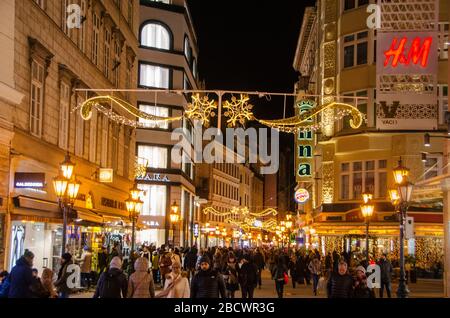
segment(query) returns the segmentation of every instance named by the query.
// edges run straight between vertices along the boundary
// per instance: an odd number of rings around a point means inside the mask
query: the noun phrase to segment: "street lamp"
[[[402,160],[400,159],[398,167],[393,170],[394,178],[398,190],[393,189],[389,190],[389,195],[392,203],[400,217],[400,256],[400,275],[399,284],[397,292],[397,298],[404,298],[408,297],[409,291],[406,284],[404,252],[404,225],[407,212],[411,200],[413,188],[413,184],[408,181],[409,169],[402,165]]]
[[[293,223],[291,219],[292,216],[289,213],[286,217],[285,226],[288,232],[288,254],[290,250],[291,236],[291,229],[293,225]]]
[[[132,222],[132,233],[131,248],[131,252],[134,252],[135,248],[135,227],[141,211],[143,206],[143,202],[139,199],[139,195],[134,198],[130,190],[130,195],[128,199],[125,201],[127,210],[129,214],[129,217]]]
[[[368,266],[369,264],[369,223],[374,211],[374,205],[372,204],[370,199],[366,199],[373,196],[371,194],[365,198],[363,193],[363,196],[364,203],[365,204],[361,205],[361,210],[362,214],[366,221],[366,261]]]
[[[170,220],[172,228],[172,243],[174,247],[175,245],[175,222],[176,224],[179,220],[179,216],[178,212],[179,208],[176,202],[177,201],[174,201],[171,207]]]
[[[67,240],[67,216],[72,205],[73,206],[78,195],[78,193],[81,183],[73,176],[74,168],[75,164],[71,161],[69,153],[66,153],[64,161],[60,164],[59,169],[59,174],[53,180],[53,184],[55,193],[58,199],[58,203],[63,215],[63,226],[62,251],[64,254],[66,248]]]

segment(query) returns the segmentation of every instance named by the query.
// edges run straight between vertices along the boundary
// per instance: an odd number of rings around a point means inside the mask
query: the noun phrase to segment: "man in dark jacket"
[[[258,271],[257,274],[257,281],[259,288],[260,289],[261,289],[262,281],[261,275],[263,270],[265,267],[265,262],[264,257],[259,248],[258,248],[254,256],[254,262],[257,267]]]
[[[380,295],[380,298],[383,298],[384,288],[386,288],[386,290],[388,298],[391,298],[391,278],[393,269],[392,265],[388,259],[387,261],[386,254],[382,254],[379,264],[381,273]]]
[[[353,294],[353,279],[351,275],[349,275],[347,271],[348,267],[346,261],[340,260],[338,267],[338,273],[333,272],[330,277],[327,284],[327,292],[328,298],[351,298]]]
[[[184,265],[185,269],[189,274],[190,277],[189,278],[193,277],[194,274],[196,269],[197,255],[197,248],[194,246],[189,249],[189,250],[186,254],[185,258],[184,259]]]
[[[97,287],[93,298],[126,298],[127,294],[127,287],[128,289],[127,279],[121,268],[122,268],[122,262],[120,258],[116,255],[111,261],[109,268],[107,272],[102,273],[99,279]]]
[[[243,259],[241,267],[238,271],[238,278],[241,288],[242,298],[248,298],[253,299],[254,290],[257,285],[257,275],[258,269],[256,265],[252,261],[250,255],[246,254]]]
[[[24,255],[17,260],[16,264],[11,271],[10,276],[10,284],[8,298],[32,298],[31,286],[34,281],[32,270],[34,255],[31,251],[25,250]]]
[[[222,275],[216,271],[213,271],[210,267],[210,260],[208,256],[203,256],[200,260],[200,270],[193,278],[191,284],[191,298],[220,298],[218,297],[226,298],[226,293],[224,281]]]

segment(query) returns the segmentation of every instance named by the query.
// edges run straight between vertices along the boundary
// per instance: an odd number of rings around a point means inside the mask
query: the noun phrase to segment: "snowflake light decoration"
[[[210,101],[207,95],[200,97],[199,93],[192,95],[192,102],[188,104],[185,113],[188,118],[192,120],[198,120],[202,122],[205,127],[209,127],[210,122],[210,118],[216,116],[215,111],[217,108],[217,102],[213,100]]]
[[[224,106],[225,111],[224,115],[229,118],[227,122],[228,127],[235,127],[239,123],[243,126],[246,122],[254,119],[253,113],[252,111],[253,105],[249,104],[249,96],[244,94],[240,94],[240,98],[238,100],[234,95],[231,99],[231,101],[225,101]]]

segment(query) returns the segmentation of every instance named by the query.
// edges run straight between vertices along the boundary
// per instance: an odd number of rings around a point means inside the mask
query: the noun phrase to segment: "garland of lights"
[[[250,212],[248,208],[249,207],[233,207],[231,210],[223,212],[219,211],[212,207],[207,207],[202,210],[205,215],[209,213],[218,216],[223,216],[225,217],[231,215],[238,215],[258,217],[262,217],[271,215],[276,216],[278,213],[276,209],[270,208],[265,209],[259,212]]]
[[[232,96],[231,101],[225,101],[223,106],[225,110],[224,116],[228,118],[227,123],[228,127],[234,127],[239,124],[244,126],[247,121],[255,120],[268,127],[287,133],[297,133],[303,131],[317,131],[327,124],[323,121],[317,124],[313,124],[314,120],[325,111],[330,110],[337,111],[333,119],[340,120],[346,116],[351,116],[349,123],[351,128],[358,129],[366,120],[365,115],[360,112],[357,107],[344,103],[332,102],[318,106],[312,100],[303,100],[298,103],[297,108],[301,103],[310,105],[312,107],[307,111],[301,112],[296,116],[284,119],[272,120],[264,120],[255,118],[252,111],[253,105],[249,104],[250,97],[246,94],[240,94],[240,99]],[[160,122],[168,122],[181,120],[183,116],[173,117],[159,117],[144,112],[138,109],[129,103],[116,97],[107,95],[93,97],[85,101],[74,110],[80,109],[81,117],[85,120],[89,120],[92,115],[92,109],[95,108],[113,121],[125,125],[133,127],[144,127],[145,124],[128,118],[118,114],[111,109],[114,104],[136,117],[157,123]],[[200,94],[192,94],[192,102],[188,104],[184,116],[192,120],[198,120],[202,121],[204,126],[208,127],[210,123],[210,118],[216,116],[217,102],[214,100],[209,100],[208,96],[200,97]],[[112,106],[108,108],[103,104],[108,103]]]

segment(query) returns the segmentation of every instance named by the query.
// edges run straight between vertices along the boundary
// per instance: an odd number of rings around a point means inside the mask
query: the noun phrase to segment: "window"
[[[95,163],[97,158],[97,109],[93,107],[92,112],[92,116],[89,122],[90,126],[89,135],[89,161],[93,163]]]
[[[58,144],[61,149],[67,150],[68,148],[69,120],[69,114],[70,96],[70,92],[69,85],[62,81],[61,80],[60,89],[60,105],[59,128],[59,140]]]
[[[75,127],[76,127],[75,134],[75,155],[82,157],[84,152],[84,120],[79,116],[80,115],[76,116],[76,120]],[[78,105],[82,103],[85,99],[85,94],[87,93],[79,93],[77,99],[77,103]]]
[[[193,63],[192,69],[193,77],[196,78],[197,78],[197,63],[196,59],[194,59],[192,65]]]
[[[442,174],[442,156],[434,155],[427,155],[427,160],[424,164],[424,177],[425,179],[429,179],[435,177]]]
[[[110,77],[110,67],[111,51],[111,47],[110,49],[111,43],[111,33],[106,27],[104,30],[104,73],[105,77],[109,79]]]
[[[387,160],[372,160],[368,161],[361,161],[341,164],[340,179],[340,200],[360,200],[362,193],[366,192],[373,193],[376,198],[385,198],[387,189]]]
[[[124,132],[124,152],[123,171],[123,175],[126,179],[127,178],[129,177],[129,173],[130,167],[129,168],[130,154],[130,145],[131,133],[130,128],[125,126],[123,130]]]
[[[139,105],[139,109],[144,112],[148,114],[160,117],[169,117],[169,108],[165,107],[156,106],[144,105]],[[168,129],[169,127],[169,123],[165,121],[166,122],[157,122],[139,118],[139,123],[141,123],[142,124],[144,128],[151,128]]]
[[[342,102],[350,104],[357,106],[358,110],[367,116],[368,112],[367,105],[368,105],[368,101],[369,100],[365,99],[344,98]],[[353,92],[347,93],[343,93],[343,96],[354,97],[367,97],[369,93],[365,90],[363,91]],[[342,129],[351,129],[350,122],[351,117],[349,116],[345,116],[341,121]],[[361,126],[362,127],[366,127],[367,125],[364,121]]]
[[[85,28],[83,24],[78,30],[78,45],[80,49],[84,54],[85,50]],[[86,0],[80,0],[80,7],[82,16],[85,17],[86,15]]]
[[[132,74],[131,76],[132,70],[132,64],[129,62],[127,62],[126,72],[125,85],[126,89],[131,89],[132,83]],[[130,92],[125,92],[126,99],[129,100],[130,100]]]
[[[190,65],[191,61],[192,53],[191,48],[189,42],[189,38],[186,36],[184,40],[184,54],[187,60],[189,65]]]
[[[67,10],[69,5],[69,0],[64,0],[62,1],[61,14],[61,27],[63,31],[66,35],[70,37],[71,29],[67,27],[68,14]]]
[[[192,161],[185,152],[182,157],[182,171],[188,176],[192,179],[194,179],[194,167]]]
[[[368,60],[368,33],[369,32],[365,31],[360,33],[344,36],[343,41],[343,62],[344,68],[353,67],[353,66],[367,64]]]
[[[112,125],[112,142],[110,155],[111,157],[111,168],[115,171],[119,170],[118,169],[118,163],[119,143],[119,136],[120,128],[118,124],[114,123]]]
[[[439,40],[439,58],[442,59],[448,59],[448,49],[449,45],[447,44],[449,41],[449,25],[448,21],[443,23],[439,23],[439,32],[438,36]]]
[[[145,0],[142,2],[146,3],[145,2],[149,3],[153,2],[157,2],[166,4],[170,4],[170,0]]]
[[[445,114],[448,110],[449,112],[448,99],[448,85],[438,85],[438,91],[437,89],[438,95],[438,99],[439,119],[439,124],[445,124]]]
[[[169,68],[165,68],[163,67],[145,64],[140,64],[140,85],[148,87],[161,88],[166,88],[166,89],[170,88],[169,81],[169,76],[170,72]]]
[[[113,82],[116,88],[120,87],[119,86],[120,80],[120,69],[121,59],[120,61],[121,54],[121,50],[120,45],[118,41],[114,41],[114,53],[113,70],[112,68],[113,76]]]
[[[92,62],[96,65],[98,65],[99,42],[100,26],[100,19],[98,15],[94,12],[92,15],[93,21],[92,45],[92,49],[91,56]]]
[[[102,126],[101,137],[101,150],[100,163],[102,167],[107,167],[108,143],[109,126],[109,122],[108,117],[107,117],[103,115],[102,119],[102,123],[101,128]]]
[[[41,137],[42,133],[43,102],[44,82],[44,69],[43,65],[33,59],[31,67],[31,87],[30,110],[30,133],[38,137]]]
[[[141,199],[144,203],[142,208],[141,215],[146,216],[165,216],[166,212],[167,192],[167,187],[162,185],[158,185],[138,184],[138,188],[144,191],[143,195],[142,195]]]
[[[192,88],[191,84],[190,83],[187,75],[185,74],[187,73],[183,73],[183,89],[186,90],[191,90]]]
[[[146,160],[148,167],[153,168],[159,169],[163,169],[168,168],[168,148],[164,147],[153,146],[143,145],[138,145],[138,160],[140,160],[140,164],[143,164],[142,160]]]
[[[369,0],[344,0],[344,11],[346,10],[350,10],[361,6],[366,5],[369,3]]]
[[[154,22],[153,23],[149,23],[145,25],[142,29],[141,34],[141,45],[143,46],[160,49],[170,50],[171,46],[171,38],[169,30],[164,26],[158,23]]]

